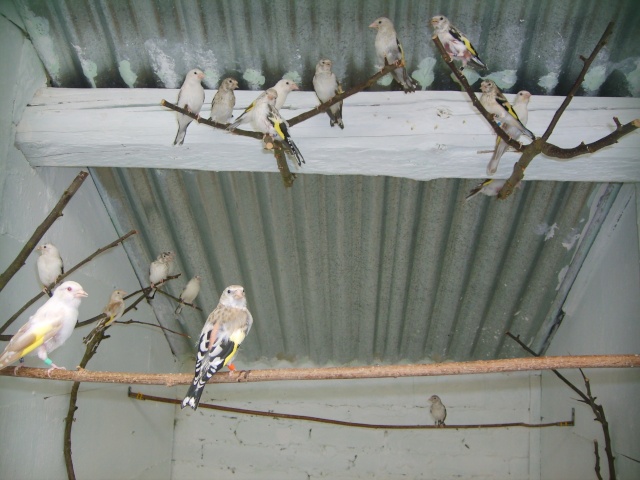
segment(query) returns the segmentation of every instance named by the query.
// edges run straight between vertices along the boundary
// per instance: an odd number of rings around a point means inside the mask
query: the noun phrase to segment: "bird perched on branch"
[[[291,80],[283,78],[276,83],[272,88],[277,92],[277,97],[274,106],[278,111],[282,108],[289,93],[294,90],[300,90],[297,84]],[[243,124],[252,122],[253,110],[258,102],[266,96],[266,91],[264,91],[248,106],[238,118],[228,129],[232,130]]]
[[[430,404],[431,403],[430,410],[431,416],[433,417],[436,426],[444,426],[447,413],[446,408],[439,397],[436,395],[432,395],[429,399]]]
[[[370,24],[369,27],[377,30],[375,41],[375,47],[378,60],[382,68],[387,64],[391,65],[397,63],[401,65],[392,72],[393,78],[401,85],[405,93],[414,92],[417,87],[417,83],[408,73],[405,67],[405,56],[403,48],[397,36],[397,33],[391,20],[385,17],[380,17]]]
[[[125,310],[125,306],[124,297],[127,293],[121,290],[120,290],[116,290],[111,293],[110,300],[102,312],[106,315],[92,331],[83,341],[87,345],[94,337],[97,334],[108,327],[122,316]]]
[[[518,132],[527,136],[533,140],[535,139],[535,135],[523,125],[513,107],[508,101],[502,92],[497,86],[493,80],[484,80],[481,84],[481,88],[482,94],[480,98],[480,102],[487,111],[496,117],[496,122],[504,129],[506,127],[513,128]]]
[[[332,62],[328,59],[321,59],[316,66],[315,74],[313,78],[313,85],[316,94],[321,103],[327,102],[337,94],[343,93],[342,89],[337,80],[336,76],[332,71]],[[326,112],[330,119],[330,123],[331,127],[337,124],[341,129],[345,129],[342,118],[342,112],[343,102],[340,101],[329,108]]]
[[[205,94],[201,82],[205,78],[205,74],[200,70],[196,68],[189,71],[181,88],[178,95],[177,106],[197,115],[198,116],[204,102]],[[177,114],[178,130],[173,145],[183,145],[187,127],[194,120],[190,117],[179,113]]]
[[[35,312],[10,340],[0,358],[0,369],[25,356],[37,348],[37,356],[49,367],[48,374],[55,369],[64,369],[64,367],[59,367],[52,362],[48,355],[63,344],[72,335],[78,316],[78,309],[82,298],[89,296],[79,284],[73,281],[65,281],[55,289],[51,298]]]
[[[163,282],[169,275],[175,256],[173,252],[170,251],[166,252],[162,252],[157,258],[157,259],[150,264],[150,272],[149,277],[151,289],[150,296],[153,298],[155,291],[156,284]]]
[[[181,304],[179,304],[175,311],[176,315],[180,313],[183,307],[182,303],[187,303],[192,304],[195,299],[199,293],[200,289],[201,282],[201,278],[198,274],[191,279],[189,281],[184,288],[180,296]]]
[[[450,23],[449,19],[441,15],[432,17],[431,22],[433,28],[443,46],[449,55],[462,60],[462,65],[461,70],[465,68],[468,62],[471,61],[481,68],[486,69],[486,65],[479,57],[476,50],[466,36]]]
[[[210,119],[213,121],[224,124],[228,123],[232,117],[233,108],[235,105],[236,100],[234,90],[238,88],[238,81],[232,78],[225,78],[220,84],[219,88],[212,101]]]
[[[464,200],[467,201],[477,195],[482,194],[486,196],[493,197],[497,196],[504,186],[507,180],[505,179],[486,179],[471,190]],[[520,182],[515,186],[520,189],[522,182]]]
[[[524,90],[517,93],[513,105],[513,110],[517,116],[517,120],[510,115],[504,117],[506,121],[501,126],[510,138],[516,140],[521,136],[522,132],[518,124],[526,125],[528,120],[528,106],[531,96],[529,92]],[[502,140],[499,136],[496,137],[495,150],[487,167],[487,176],[494,175],[497,170],[500,160],[502,156],[508,148],[508,144]]]
[[[58,277],[64,273],[63,262],[57,248],[52,243],[47,243],[37,247],[36,250],[40,252],[40,255],[36,261],[39,278],[43,285],[43,289],[50,298],[52,294],[49,288],[57,281]]]
[[[226,288],[221,295],[219,303],[207,319],[199,337],[194,378],[182,403],[182,408],[189,406],[195,410],[198,406],[205,385],[210,378],[224,366],[229,365],[237,352],[239,346],[250,331],[253,321],[252,315],[247,308],[245,292],[243,286],[233,285]]]
[[[256,130],[272,137],[278,137],[285,142],[295,157],[299,166],[305,161],[300,151],[290,135],[287,122],[280,115],[275,105],[278,95],[275,89],[268,89],[265,95],[257,100],[251,116],[251,125]]]

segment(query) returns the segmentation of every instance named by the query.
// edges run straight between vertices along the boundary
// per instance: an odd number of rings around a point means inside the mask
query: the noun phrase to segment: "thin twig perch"
[[[613,21],[608,26],[589,57],[585,59],[583,68],[569,93],[553,117],[544,134],[526,146],[512,139],[498,126],[493,117],[481,104],[475,93],[471,88],[463,74],[456,67],[437,36],[432,37],[433,42],[443,58],[470,98],[473,104],[488,122],[499,137],[517,151],[523,154],[514,166],[512,174],[498,194],[498,199],[505,199],[512,193],[515,187],[524,177],[524,172],[532,160],[541,153],[553,160],[560,161],[566,161],[585,154],[592,153],[618,142],[623,137],[640,127],[640,118],[623,125],[614,117],[616,128],[612,133],[590,144],[581,144],[572,148],[562,148],[547,142],[559,120],[582,83],[583,79],[592,63],[600,51],[606,44],[613,30]]]
[[[213,376],[208,383],[234,383],[276,381],[356,379],[365,378],[387,378],[477,374],[548,370],[572,368],[625,368],[640,367],[640,355],[629,354],[627,355],[597,355],[541,357],[425,364],[347,367],[315,368],[266,369],[218,373]],[[192,383],[193,373],[168,373],[102,372],[80,369],[76,371],[53,370],[48,377],[47,369],[23,367],[17,370],[12,366],[0,370],[0,375],[50,380],[157,385],[186,385]]]
[[[521,427],[528,428],[563,427],[574,426],[574,417],[572,413],[572,420],[567,421],[533,424],[521,422],[486,424],[454,425],[403,425],[373,424],[352,422],[301,415],[261,411],[249,409],[245,409],[204,403],[200,403],[199,408],[209,409],[246,415],[261,416],[273,418],[282,418],[292,420],[298,420],[352,427],[373,429],[396,430],[421,429],[481,429]],[[137,400],[150,401],[172,404],[181,404],[181,400],[170,398],[148,395],[138,392],[133,392],[129,387],[128,396]]]
[[[578,367],[585,383],[586,393],[585,393],[577,387],[565,377],[554,369],[550,369],[555,375],[581,397],[579,401],[590,406],[596,417],[595,420],[601,423],[605,441],[605,451],[607,455],[609,470],[609,480],[615,480],[616,476],[613,453],[611,445],[611,440],[608,425],[603,407],[595,402],[596,398],[591,393],[590,383],[587,377],[583,374],[582,368],[591,368],[584,366]],[[511,332],[506,332],[506,335],[513,339],[526,351],[536,358],[542,358],[521,341],[519,336],[514,336]],[[599,475],[599,466],[600,460],[598,454],[596,457],[596,471]]]
[[[60,276],[56,284],[54,285],[59,285],[63,280],[97,256],[105,251],[110,249],[118,245],[131,236],[138,233],[136,230],[132,230],[127,233],[116,240],[105,246],[100,248]],[[17,312],[0,327],[0,333],[4,332],[21,314],[41,297],[45,294],[41,292],[31,299]],[[11,336],[0,335],[0,341],[5,340],[10,340]]]
[[[56,220],[63,215],[62,211],[83,183],[88,176],[88,172],[81,171],[62,195],[58,202],[45,219],[37,228],[14,260],[0,276],[0,290],[1,292],[9,281],[19,270],[25,263],[28,257],[37,245],[40,240]],[[4,331],[5,325],[0,332]]]

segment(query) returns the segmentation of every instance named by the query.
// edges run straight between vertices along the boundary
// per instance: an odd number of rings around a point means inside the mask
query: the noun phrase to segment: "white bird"
[[[37,260],[37,267],[39,278],[44,287],[44,290],[51,298],[52,294],[49,289],[57,280],[59,276],[63,274],[64,270],[62,260],[58,250],[55,246],[50,243],[46,243],[37,247],[36,250],[40,252],[40,255]]]
[[[201,284],[201,276],[197,275],[191,278],[184,288],[180,296],[181,304],[179,304],[175,311],[176,315],[180,313],[182,309],[182,303],[187,303],[192,304],[195,299],[199,293]]]
[[[430,404],[431,402],[430,411],[432,417],[433,417],[436,426],[444,426],[447,413],[446,408],[443,404],[440,398],[436,395],[432,395],[429,399]]]
[[[204,102],[205,94],[201,81],[205,78],[205,74],[200,70],[196,68],[189,71],[181,88],[178,95],[177,106],[185,109],[198,116]],[[187,128],[193,120],[191,117],[178,113],[177,114],[178,130],[173,145],[183,145]]]
[[[277,97],[274,106],[278,111],[282,108],[289,93],[294,90],[300,90],[297,84],[291,80],[283,78],[276,83],[272,88],[277,92]],[[253,110],[259,101],[263,99],[266,95],[267,91],[264,91],[248,106],[233,124],[227,129],[232,130],[243,124],[250,123],[253,117]]]
[[[38,357],[49,367],[48,374],[55,369],[65,369],[55,365],[47,355],[52,352],[63,344],[72,335],[78,316],[78,309],[82,298],[88,296],[79,283],[72,281],[66,281],[55,289],[51,298],[35,312],[11,339],[0,357],[0,369],[23,357],[36,349]]]
[[[382,69],[386,64],[390,65],[399,62],[400,66],[392,72],[392,76],[402,87],[406,93],[415,91],[418,83],[410,77],[405,67],[405,55],[393,24],[387,17],[380,17],[370,24],[369,27],[377,30],[375,41],[375,48],[379,63]]]
[[[461,70],[471,61],[485,70],[487,68],[485,64],[479,57],[476,50],[466,36],[450,23],[448,19],[441,15],[432,17],[431,22],[432,26],[440,41],[449,55],[455,58],[461,59],[463,64]]]
[[[509,126],[514,128],[519,132],[529,137],[534,141],[535,135],[523,125],[515,111],[502,92],[497,86],[493,80],[484,80],[481,84],[481,88],[482,94],[480,98],[480,102],[488,112],[496,116],[496,121],[499,125],[505,123]]]
[[[224,366],[229,365],[237,352],[239,346],[250,331],[253,321],[252,315],[247,308],[245,292],[243,286],[233,285],[226,288],[221,295],[219,303],[207,319],[201,332],[199,339],[194,378],[182,403],[182,408],[189,406],[196,410],[205,385],[210,378]]]
[[[531,95],[528,91],[523,90],[517,94],[513,104],[513,109],[517,115],[519,121],[522,125],[526,125],[528,120],[528,105]],[[502,156],[508,148],[508,144],[502,140],[498,135],[496,139],[495,149],[491,159],[487,166],[487,176],[494,175],[497,170],[500,160]],[[504,117],[506,121],[502,127],[509,137],[516,140],[521,136],[521,130],[518,125],[516,119],[509,115]]]
[[[156,285],[162,282],[166,279],[170,272],[175,256],[174,252],[168,251],[170,252],[164,252],[158,255],[157,259],[150,264],[150,272],[149,277],[151,289],[151,298],[154,294]]]
[[[236,100],[234,90],[238,88],[238,81],[232,78],[225,78],[220,84],[219,88],[212,101],[210,120],[223,124],[229,123],[229,122],[232,117],[233,108],[235,105]]]
[[[316,94],[321,103],[327,102],[336,95],[343,92],[341,87],[337,80],[336,75],[331,71],[332,63],[330,59],[321,59],[316,66],[315,74],[313,78],[313,85]],[[341,101],[330,107],[327,111],[330,121],[331,127],[338,124],[341,129],[345,129],[342,118],[342,112],[343,102]]]
[[[102,312],[106,315],[92,331],[83,341],[87,345],[94,337],[97,334],[108,327],[122,316],[125,310],[125,306],[124,297],[127,293],[121,290],[120,290],[116,290],[111,293],[110,300]]]

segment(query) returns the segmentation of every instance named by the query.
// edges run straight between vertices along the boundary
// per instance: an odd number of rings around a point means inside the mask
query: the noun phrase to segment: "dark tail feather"
[[[182,402],[181,407],[183,410],[186,406],[190,406],[194,410],[196,410],[199,404],[201,395],[202,395],[204,389],[204,385],[202,388],[198,388],[197,385],[191,384],[187,393]]]
[[[287,143],[289,146],[297,161],[300,167],[302,163],[306,163],[300,151],[296,145],[291,137],[287,137],[286,139]]]

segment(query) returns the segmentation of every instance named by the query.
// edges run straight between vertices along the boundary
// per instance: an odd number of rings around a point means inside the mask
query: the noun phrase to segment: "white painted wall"
[[[393,479],[397,478],[452,479],[539,478],[538,467],[539,429],[515,428],[495,429],[397,430],[379,429],[375,430],[223,412],[200,408],[195,412],[186,408],[176,414],[173,478],[205,479],[220,478],[261,479]],[[539,418],[539,375],[521,373],[450,377],[254,383],[208,385],[201,402],[256,410],[295,414],[364,423],[383,424],[431,424],[427,400],[432,393],[440,395],[448,410],[447,424],[530,422]],[[237,368],[267,368],[271,365],[243,365],[241,351],[236,361]],[[554,420],[569,420],[569,407]]]
[[[566,315],[551,344],[547,355],[640,353],[640,263],[635,188],[633,184],[623,186],[565,303]],[[576,427],[572,429],[551,429],[542,431],[541,444],[541,478],[583,479],[595,478],[594,467],[595,458],[593,440],[597,439],[600,446],[601,468],[604,478],[608,478],[601,425],[593,420],[594,416],[590,408],[575,401],[577,395],[562,383],[551,373],[542,373],[541,409],[544,420],[554,417],[572,407],[576,408]],[[591,382],[592,391],[604,408],[610,427],[618,476],[620,480],[640,478],[640,394],[640,371],[628,369],[610,370],[584,370]],[[576,371],[561,372],[577,386],[585,388],[580,374]],[[632,457],[637,461],[628,460],[624,455]]]
[[[3,67],[0,71],[0,192],[0,270],[4,271],[80,169],[48,168],[33,169],[14,145],[15,127],[35,90],[45,84],[45,75],[30,42],[4,16],[20,23],[9,2],[0,2],[0,63]],[[111,386],[88,384],[81,388],[72,436],[75,470],[78,478],[107,479],[127,478],[170,479],[174,410],[171,406],[139,402],[126,398],[127,385]],[[0,430],[3,442],[0,452],[0,479],[67,479],[63,456],[63,433],[71,383],[0,377]],[[92,180],[88,178],[43,240],[58,245],[67,268],[118,237],[108,217]],[[97,354],[89,364],[89,369],[158,372],[177,370],[161,330],[133,325],[110,328],[111,338],[103,342]],[[81,303],[80,320],[89,318],[101,312],[112,290],[117,287],[132,292],[140,287],[121,246],[100,257],[70,277],[81,283],[90,296]],[[0,294],[3,322],[39,290],[35,264],[37,253],[33,253],[25,265]],[[69,341],[50,356],[56,364],[72,369],[79,363],[84,352],[82,337],[90,331],[90,326],[75,331]],[[125,318],[157,323],[149,307],[143,303],[137,311]],[[6,331],[13,334],[44,301],[40,300]],[[175,395],[175,389],[158,388],[141,388],[146,393]],[[44,367],[36,357],[27,359],[26,365]]]

